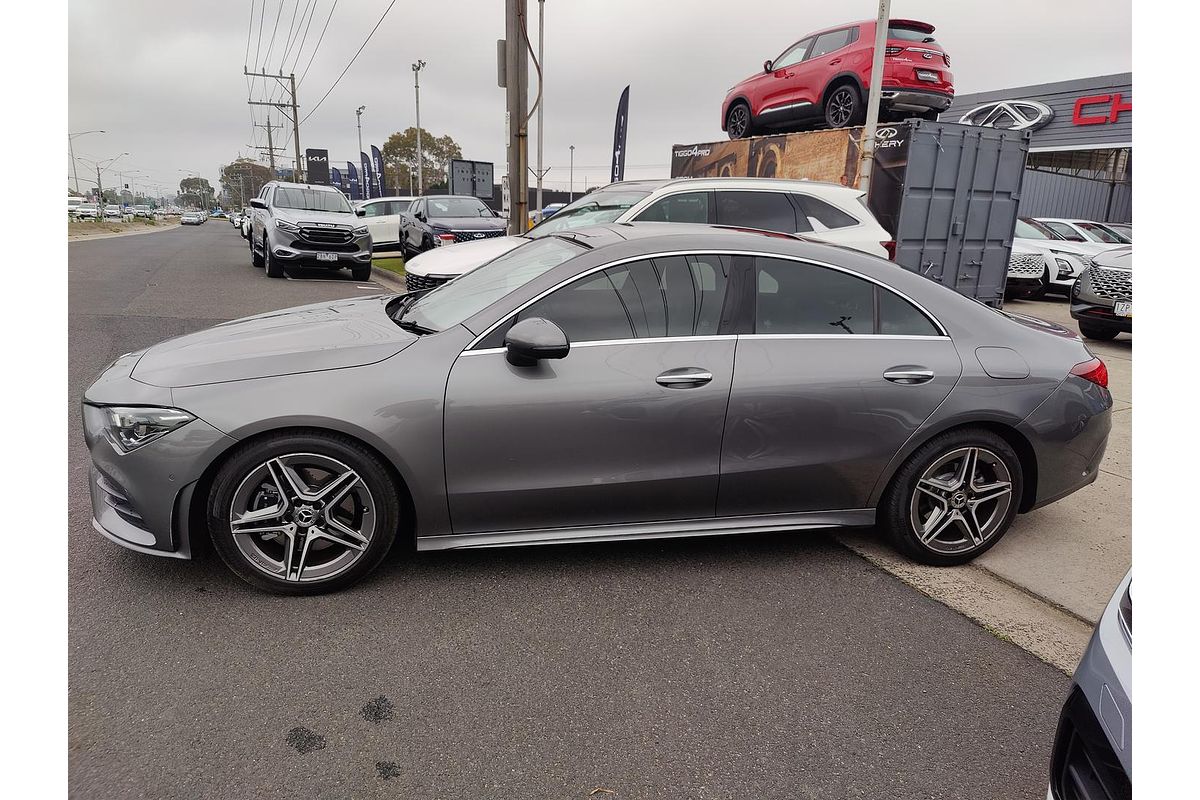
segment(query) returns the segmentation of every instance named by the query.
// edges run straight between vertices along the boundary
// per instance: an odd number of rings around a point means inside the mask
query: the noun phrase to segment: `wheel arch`
[[[931,428],[913,436],[889,463],[884,473],[877,482],[871,497],[871,506],[877,508],[884,495],[891,486],[901,467],[911,458],[914,453],[935,437],[951,432],[972,428],[982,429],[997,435],[1012,447],[1020,462],[1022,473],[1022,490],[1018,505],[1018,513],[1025,513],[1031,509],[1037,497],[1038,473],[1038,464],[1036,452],[1030,440],[1008,420],[981,418],[969,420],[955,420],[943,426]]]
[[[752,125],[756,119],[751,101],[744,95],[737,95],[726,103],[722,114],[721,123],[721,130],[727,133],[727,122],[729,113],[736,104],[741,103],[745,104],[749,111]]]
[[[187,518],[187,542],[193,555],[201,541],[209,548],[207,510],[214,481],[221,468],[240,451],[264,439],[279,435],[334,435],[348,438],[378,458],[396,486],[400,501],[400,525],[411,532],[411,546],[415,549],[417,533],[417,518],[414,499],[408,481],[393,459],[380,447],[372,443],[370,436],[349,426],[317,423],[311,424],[292,424],[264,427],[234,440],[210,462],[192,488],[189,507],[185,510]]]
[[[867,92],[858,75],[853,72],[846,71],[839,73],[831,78],[827,83],[821,95],[820,102],[820,106],[823,110],[831,90],[844,85],[851,85],[858,91],[860,99],[865,103],[868,98]]]

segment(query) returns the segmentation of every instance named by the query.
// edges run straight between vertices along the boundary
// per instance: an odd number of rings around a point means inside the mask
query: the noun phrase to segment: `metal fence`
[[[1022,195],[1018,207],[1020,216],[1074,218],[1106,222],[1131,222],[1131,186],[1127,183],[1117,183],[1027,168],[1022,187]]]

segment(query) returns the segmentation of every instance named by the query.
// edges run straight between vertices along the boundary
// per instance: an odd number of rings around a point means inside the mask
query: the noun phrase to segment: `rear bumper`
[[[1106,389],[1076,376],[1070,376],[1021,423],[1020,429],[1033,447],[1037,465],[1037,487],[1030,509],[1042,507],[1075,492],[1096,480],[1111,428],[1112,394]]]
[[[919,112],[933,110],[940,112],[946,110],[953,101],[953,95],[936,90],[897,86],[884,86],[881,95],[881,101],[886,107],[897,110],[915,111]]]

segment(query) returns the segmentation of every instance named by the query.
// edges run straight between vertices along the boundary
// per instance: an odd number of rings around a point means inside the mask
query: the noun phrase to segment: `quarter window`
[[[879,288],[879,318],[878,333],[888,335],[929,336],[940,336],[940,331],[926,315],[906,300],[888,290]]]
[[[795,210],[787,195],[780,192],[735,191],[717,191],[716,196],[717,224],[791,233],[797,232],[798,228]]]
[[[810,228],[816,231],[829,230],[860,225],[860,220],[824,201],[810,195],[798,194],[795,197]]]

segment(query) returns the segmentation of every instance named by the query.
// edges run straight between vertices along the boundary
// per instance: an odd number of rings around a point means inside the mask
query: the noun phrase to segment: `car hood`
[[[1016,237],[1013,242],[1045,252],[1053,251],[1071,254],[1078,256],[1091,257],[1119,246],[1094,243],[1022,238]]]
[[[1129,245],[1124,247],[1107,251],[1094,259],[1094,264],[1102,267],[1132,270],[1132,249]]]
[[[278,209],[274,212],[276,216],[298,224],[333,224],[354,227],[360,224],[358,216],[351,212],[340,213],[336,212],[314,211],[298,209]]]
[[[529,241],[526,237],[506,236],[438,247],[425,252],[409,260],[405,265],[406,272],[418,276],[452,277],[466,273],[492,260]]]
[[[448,217],[446,218],[430,218],[428,224],[435,229],[441,229],[461,231],[492,231],[505,228],[507,224],[505,220],[497,217]]]
[[[399,352],[414,341],[416,336],[397,327],[384,310],[390,297],[374,296],[344,301],[303,306],[236,320],[157,344],[144,352],[130,375],[139,382],[161,387],[180,387],[361,366],[381,361]]]

